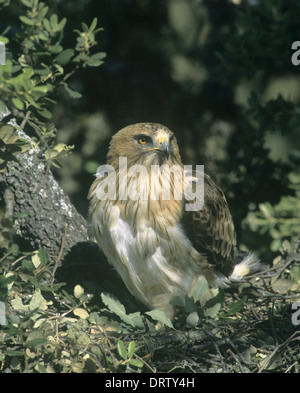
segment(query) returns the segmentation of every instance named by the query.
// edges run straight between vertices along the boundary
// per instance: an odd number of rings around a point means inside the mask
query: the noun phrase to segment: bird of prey
[[[163,310],[170,319],[174,317],[174,307],[169,303],[173,296],[191,295],[198,280],[204,276],[212,287],[227,287],[233,282],[241,280],[243,276],[258,268],[260,261],[252,254],[240,253],[237,248],[234,224],[223,192],[208,175],[203,173],[204,188],[197,191],[195,171],[185,180],[185,167],[182,163],[175,135],[165,126],[154,123],[139,123],[123,128],[112,137],[107,156],[107,163],[97,173],[88,195],[90,201],[89,214],[90,228],[101,249],[122,278],[129,291],[149,308]],[[182,191],[181,198],[177,197],[188,181],[192,185],[191,190],[194,200]],[[198,197],[201,202],[199,210],[186,208]],[[168,198],[164,198],[163,191],[167,183],[171,191]]]

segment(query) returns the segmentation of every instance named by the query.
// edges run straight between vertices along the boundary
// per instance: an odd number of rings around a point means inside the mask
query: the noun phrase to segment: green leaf
[[[101,297],[103,302],[109,309],[111,311],[118,315],[121,315],[125,314],[125,307],[116,299],[107,294],[101,293]]]
[[[20,110],[24,110],[25,105],[23,101],[17,97],[13,97],[12,100],[13,105],[18,109]]]
[[[51,28],[49,20],[46,18],[43,19],[43,24],[47,31],[50,32],[51,32]]]
[[[36,309],[43,310],[47,309],[47,303],[43,296],[41,294],[41,290],[39,289],[37,289],[34,293],[29,303],[29,310],[34,310]]]
[[[300,286],[300,267],[299,265],[297,266],[293,266],[290,270],[291,279],[292,283],[292,287],[291,290],[298,290]]]
[[[26,7],[31,8],[32,8],[33,4],[31,0],[21,0],[22,4],[24,4]]]
[[[224,291],[221,289],[218,288],[216,289],[211,290],[216,292],[215,296],[214,296],[208,300],[205,304],[205,307],[210,308],[218,304],[222,305],[224,302]]]
[[[35,252],[31,259],[33,264],[35,268],[38,268],[41,263],[40,259],[37,253],[38,252]]]
[[[170,318],[167,317],[164,311],[158,310],[157,309],[144,313],[150,316],[153,319],[157,321],[162,323],[162,324],[174,329],[174,327],[170,319]]]
[[[56,14],[52,14],[50,17],[50,23],[51,27],[55,30],[57,28],[58,20],[58,16]]]
[[[129,345],[128,346],[128,357],[131,358],[133,356],[135,348],[135,341],[130,341]]]
[[[209,288],[207,280],[203,277],[197,283],[194,289],[193,293],[193,297],[195,301],[199,301],[199,300],[202,296]]]
[[[23,351],[13,350],[8,350],[4,352],[6,353],[5,354],[8,356],[16,357],[23,356],[25,355]]]
[[[7,112],[7,107],[5,103],[1,100],[0,101],[0,111],[1,115],[3,112],[3,114]]]
[[[57,54],[62,52],[63,48],[61,45],[57,44],[55,45],[51,45],[49,48],[50,52],[54,54]]]
[[[143,363],[141,360],[137,359],[130,359],[129,364],[135,367],[142,368],[144,364]]]
[[[86,319],[89,318],[89,314],[85,309],[81,308],[75,308],[73,311],[74,315],[78,316],[82,319]]]
[[[71,305],[72,307],[76,307],[76,303],[74,299],[72,297],[66,290],[62,289],[62,292],[68,301]]]
[[[49,8],[50,7],[46,6],[41,2],[40,1],[39,16],[39,20],[43,20],[48,12]]]
[[[145,328],[142,317],[141,316],[140,312],[134,312],[136,313],[132,313],[128,314],[128,316],[131,320],[133,323],[135,327],[143,329]]]
[[[38,113],[43,117],[47,119],[51,119],[53,116],[53,115],[49,110],[45,109],[38,111]]]
[[[288,279],[285,279],[281,278],[272,283],[271,286],[272,284],[272,289],[277,293],[284,294],[288,292],[291,288],[292,286],[292,281]]]
[[[92,22],[89,29],[90,31],[94,31],[97,25],[98,20],[97,17],[95,17]]]
[[[116,299],[115,299],[108,294],[106,294],[102,293],[101,296],[103,303],[108,307],[109,311],[110,311],[115,314],[123,321],[127,324],[132,326],[135,327],[141,327],[140,324],[140,319],[142,318],[137,318],[137,314],[136,313],[130,314],[126,314],[126,311],[124,306]]]
[[[26,101],[27,106],[31,105],[39,110],[41,110],[41,107],[36,101],[37,98],[38,101],[38,96],[36,99],[33,98],[34,97],[26,93],[24,93],[25,103]]]
[[[46,265],[49,260],[49,256],[47,252],[44,248],[40,248],[38,251],[38,255],[41,263],[44,265]]]
[[[35,268],[32,262],[25,259],[25,260],[22,261],[22,268],[26,270],[28,273],[32,273],[35,269]]]
[[[62,83],[63,86],[65,90],[69,95],[70,97],[74,99],[78,99],[82,97],[82,95],[78,92],[70,88],[66,83]]]
[[[38,289],[42,288],[41,287],[41,285],[36,278],[29,276],[28,277],[29,281]],[[33,264],[32,265],[33,267]],[[29,271],[30,273],[30,270]]]
[[[281,245],[282,244],[281,239],[276,239],[272,241],[270,247],[271,251],[275,252],[278,251]]]
[[[46,85],[34,86],[34,88],[32,90],[34,96],[38,97],[47,94],[51,89],[51,85],[49,84],[44,84]]]
[[[49,37],[48,33],[44,32],[45,33],[41,33],[36,36],[37,39],[40,39],[44,41],[49,41]]]
[[[120,356],[125,360],[127,359],[127,352],[124,344],[122,340],[118,340],[117,345],[117,349]]]
[[[270,217],[274,216],[274,209],[272,205],[268,202],[264,203],[260,203],[259,206],[260,211],[261,211],[266,218],[270,218]]]
[[[47,341],[43,335],[40,331],[35,330],[31,332],[30,332],[27,339],[26,344],[29,347],[34,347],[44,345],[46,342]]]
[[[228,312],[226,312],[226,315],[234,315],[240,311],[243,307],[247,300],[246,296],[245,296],[241,299],[240,299],[233,303],[228,305]]]
[[[181,296],[175,296],[170,300],[170,304],[175,306],[177,307],[184,308],[185,306],[185,297]]]
[[[84,293],[84,288],[79,285],[76,285],[74,289],[74,296],[79,299]]]
[[[9,39],[7,37],[1,36],[0,37],[0,42],[2,42],[7,45],[9,43]]]
[[[11,305],[14,310],[23,311],[28,311],[29,308],[28,305],[23,305],[21,298],[17,295],[14,299],[11,300]]]
[[[186,296],[185,297],[185,310],[187,313],[191,313],[196,311],[198,310],[198,306],[195,303],[190,297]]]
[[[190,313],[187,318],[186,320],[186,324],[191,327],[195,327],[199,324],[200,320],[198,313],[196,312],[197,311]]]
[[[102,52],[100,52],[88,57],[87,57],[85,61],[87,65],[93,67],[97,67],[103,64],[103,60],[106,56],[106,54]]]
[[[12,144],[16,142],[17,139],[18,141],[18,137],[13,126],[9,125],[4,125],[4,126],[0,128],[0,140],[6,144]]]
[[[86,31],[86,34],[89,30],[88,25],[87,27],[86,23],[82,22],[84,23],[81,23],[82,27],[85,33]]]
[[[35,21],[27,17],[22,15],[22,16],[19,17],[19,18],[21,21],[22,22],[27,25],[32,26],[36,25],[35,24]]]
[[[210,296],[210,291],[208,283],[205,277],[202,277],[197,283],[194,289],[192,298],[193,296],[194,301],[199,301],[201,305],[204,305],[207,300]]]
[[[58,24],[56,28],[56,31],[60,31],[64,29],[65,25],[66,25],[67,19],[64,17]]]
[[[204,314],[206,317],[215,318],[219,311],[221,307],[221,304],[220,303],[216,303],[215,305],[211,307],[206,309],[204,312]]]
[[[280,366],[282,364],[282,360],[279,354],[275,356],[271,357],[272,358],[268,361],[266,366],[265,369],[271,371],[269,370],[273,370]]]
[[[65,66],[71,59],[74,55],[74,50],[72,49],[67,49],[63,51],[56,57],[55,62],[61,66]]]

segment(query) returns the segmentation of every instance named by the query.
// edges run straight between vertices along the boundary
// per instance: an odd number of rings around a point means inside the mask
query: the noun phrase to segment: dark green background
[[[276,204],[282,195],[289,193],[287,175],[290,170],[299,170],[300,130],[300,68],[291,63],[292,43],[300,39],[300,2],[295,0],[254,1],[196,0],[87,0],[61,1],[55,0],[48,4],[60,17],[67,17],[68,21],[65,31],[65,47],[73,47],[77,35],[72,31],[83,22],[89,24],[96,16],[104,29],[98,36],[98,49],[108,54],[103,65],[96,68],[83,69],[71,80],[70,85],[82,93],[82,99],[72,100],[62,92],[54,111],[54,121],[58,129],[57,140],[75,146],[74,153],[63,161],[63,167],[55,171],[56,177],[79,211],[86,217],[88,206],[86,197],[97,167],[105,162],[108,145],[111,135],[123,127],[136,122],[160,122],[176,133],[184,164],[205,164],[205,169],[224,189],[235,221],[239,241],[257,250],[271,240],[242,227],[242,221],[250,210],[256,210],[259,203],[267,201]],[[11,5],[1,25],[13,22],[18,29],[18,10]]]

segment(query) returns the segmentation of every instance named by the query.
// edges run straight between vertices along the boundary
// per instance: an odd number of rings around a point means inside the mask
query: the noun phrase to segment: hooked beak
[[[168,160],[170,152],[169,148],[169,145],[165,139],[162,144],[160,146],[159,150],[165,153],[167,157]]]
[[[167,158],[168,159],[169,159],[170,149],[169,150],[169,145],[166,139],[159,139],[159,147],[154,147],[156,148],[147,149],[150,151],[154,151],[154,150],[165,153]]]

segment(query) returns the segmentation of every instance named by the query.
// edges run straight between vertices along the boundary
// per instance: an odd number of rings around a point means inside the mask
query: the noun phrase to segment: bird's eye
[[[142,134],[135,136],[135,140],[136,138],[137,143],[141,145],[152,144],[152,138],[150,136]]]
[[[147,139],[145,137],[141,137],[138,139],[138,143],[142,145],[146,144],[147,143]]]
[[[135,135],[134,138],[139,145],[150,145],[148,146],[152,145],[152,138],[150,136],[143,134],[137,134],[139,135]]]

